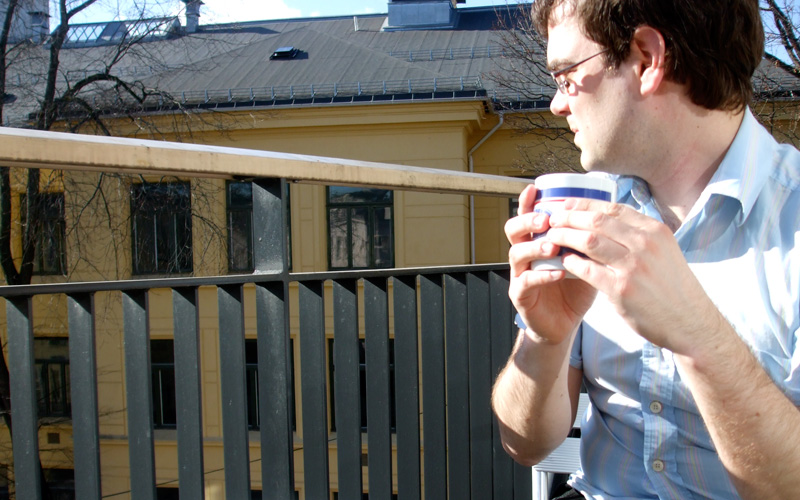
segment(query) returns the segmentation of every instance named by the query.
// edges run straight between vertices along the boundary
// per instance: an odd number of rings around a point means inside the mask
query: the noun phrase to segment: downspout
[[[504,116],[503,112],[499,112],[499,123],[491,129],[476,145],[472,147],[468,153],[468,171],[473,174],[474,171],[474,166],[473,153],[491,137],[504,123]],[[475,218],[474,195],[470,195],[469,200],[469,207],[470,213],[469,217],[470,229],[470,256],[471,264],[476,264],[475,233]]]

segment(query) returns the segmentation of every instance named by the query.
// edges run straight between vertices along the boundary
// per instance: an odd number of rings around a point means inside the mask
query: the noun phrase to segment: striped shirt
[[[790,146],[778,144],[747,110],[739,131],[719,168],[675,236],[690,266],[715,304],[749,346],[769,375],[796,405],[800,403],[800,152]],[[570,479],[572,486],[591,499],[730,499],[739,497],[719,459],[689,389],[682,380],[671,352],[648,342],[632,331],[601,294],[585,317],[571,354],[570,365],[582,369],[592,405],[583,423],[581,449],[582,469]],[[661,220],[646,184],[638,178],[618,177],[619,200],[652,217]]]

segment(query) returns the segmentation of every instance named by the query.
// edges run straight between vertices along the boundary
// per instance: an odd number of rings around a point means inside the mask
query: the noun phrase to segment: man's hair
[[[563,4],[581,22],[585,36],[608,49],[605,57],[609,65],[616,68],[628,57],[634,32],[637,27],[648,26],[658,30],[664,38],[666,47],[666,79],[687,86],[689,98],[697,105],[714,110],[741,110],[751,102],[753,92],[751,78],[762,59],[764,48],[764,34],[757,0],[535,0],[532,9],[533,21],[538,32],[546,39],[549,21],[555,8]]]

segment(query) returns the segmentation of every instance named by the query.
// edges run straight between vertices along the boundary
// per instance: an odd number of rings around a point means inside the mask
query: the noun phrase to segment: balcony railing
[[[286,180],[481,195],[514,196],[525,181],[474,174],[224,148],[78,136],[0,129],[0,165],[209,177],[253,179],[254,240],[254,274],[0,287],[0,295],[6,299],[16,499],[41,499],[37,408],[33,352],[34,298],[41,296],[66,297],[68,315],[75,494],[81,500],[103,499],[99,413],[95,297],[111,291],[122,296],[127,442],[130,460],[130,499],[156,500],[156,473],[151,371],[149,352],[151,300],[154,290],[170,290],[173,310],[177,423],[178,484],[181,499],[203,499],[205,482],[199,318],[199,290],[212,288],[217,296],[225,498],[251,499],[251,463],[260,459],[262,498],[295,500],[295,466],[302,464],[305,500],[329,499],[331,495],[330,449],[335,439],[338,465],[338,499],[362,499],[362,447],[366,444],[369,499],[391,500],[394,490],[400,500],[527,499],[531,494],[531,470],[517,465],[503,451],[489,404],[492,381],[510,353],[513,338],[512,307],[507,297],[508,270],[506,265],[494,265],[309,273],[288,272],[283,195]],[[255,288],[260,417],[259,438],[256,448],[249,435],[246,406],[245,287]],[[297,430],[302,451],[292,429],[292,363],[289,355],[290,287],[298,289],[299,345],[302,424]],[[325,322],[333,317],[336,433],[329,433]],[[391,436],[389,327],[394,335],[396,437]],[[366,353],[366,397],[359,392],[359,317],[363,318]],[[365,401],[368,427],[362,443],[360,401]],[[261,457],[249,456],[252,449],[260,449]],[[331,288],[332,302],[324,301]]]

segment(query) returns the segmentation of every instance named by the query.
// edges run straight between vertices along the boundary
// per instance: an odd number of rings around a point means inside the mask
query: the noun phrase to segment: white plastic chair
[[[563,443],[546,458],[539,463],[533,466],[533,500],[548,500],[554,473],[568,474],[575,472],[580,468],[580,454],[579,450],[580,438],[574,437],[568,437]],[[573,424],[573,429],[580,429],[583,417],[589,404],[588,394],[581,392],[575,420]]]

